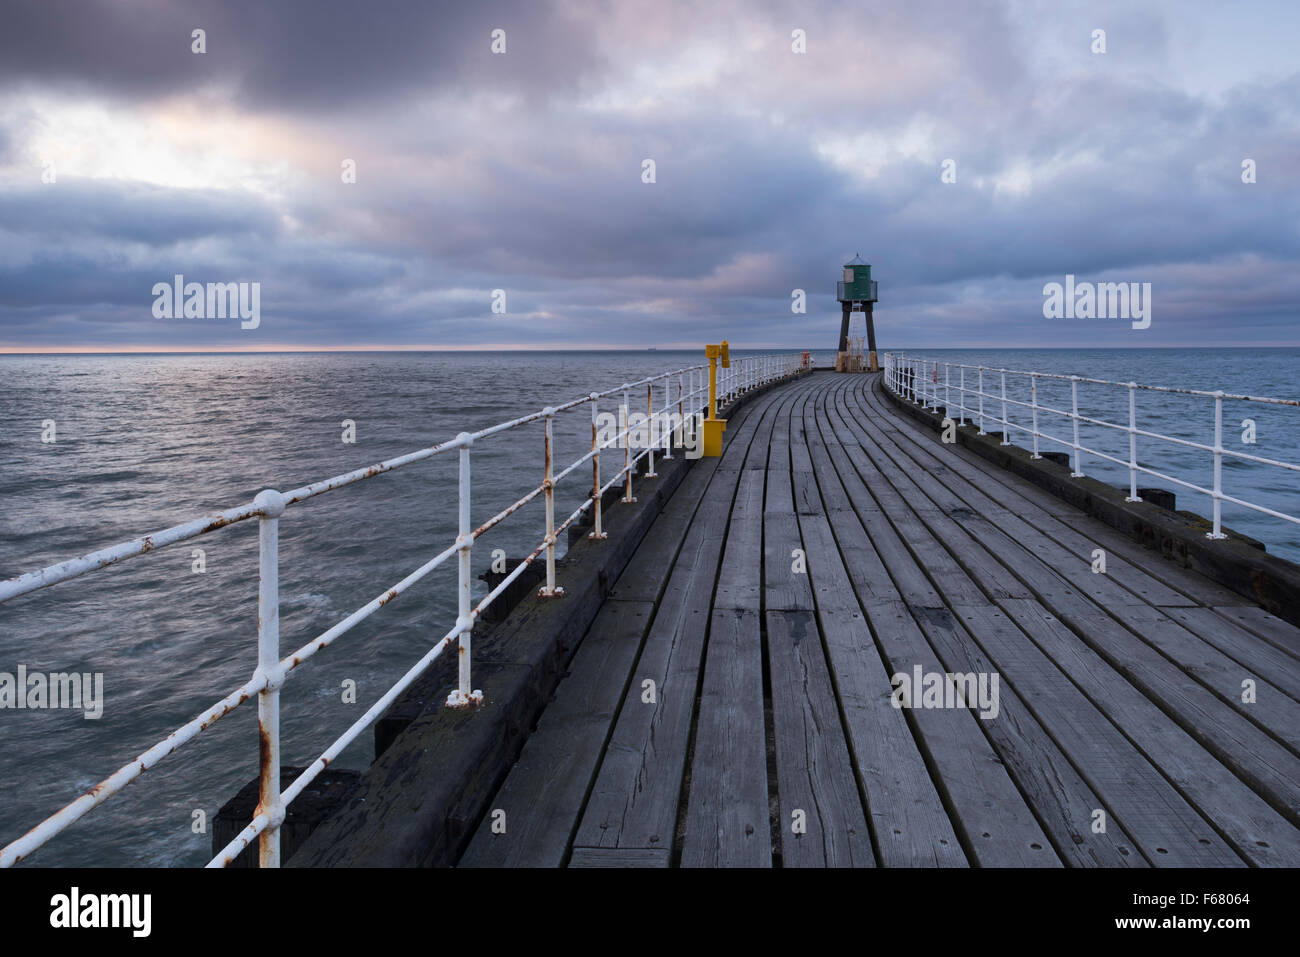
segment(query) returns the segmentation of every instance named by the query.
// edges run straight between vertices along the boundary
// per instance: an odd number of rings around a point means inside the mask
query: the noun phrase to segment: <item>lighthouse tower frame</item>
[[[871,266],[862,260],[859,255],[844,265],[842,278],[837,284],[837,298],[842,308],[842,320],[835,367],[836,371],[879,371],[873,319],[873,307],[877,299],[877,282],[871,279]],[[867,330],[869,358],[868,370],[853,369],[849,356],[849,329],[852,312],[863,312]]]

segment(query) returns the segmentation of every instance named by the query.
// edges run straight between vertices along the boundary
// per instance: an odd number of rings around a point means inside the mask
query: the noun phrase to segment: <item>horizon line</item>
[[[703,345],[568,347],[540,348],[534,347],[476,345],[472,346],[400,346],[396,347],[356,346],[316,348],[236,349],[101,349],[92,347],[57,349],[22,349],[0,346],[0,356],[54,356],[75,355],[98,356],[127,355],[250,355],[393,353],[458,353],[463,352],[528,353],[582,352],[599,353],[622,352],[694,352],[702,349]],[[1300,342],[1286,343],[1271,342],[1251,345],[1222,345],[1218,344],[1129,346],[1101,345],[1053,346],[1009,345],[968,346],[913,346],[881,351],[913,352],[932,351],[1070,351],[1082,349],[1101,351],[1180,350],[1197,349],[1236,350],[1269,348],[1300,349]],[[785,345],[761,345],[752,347],[733,346],[733,351],[744,352],[779,350],[821,352],[836,352],[834,347],[812,347]]]

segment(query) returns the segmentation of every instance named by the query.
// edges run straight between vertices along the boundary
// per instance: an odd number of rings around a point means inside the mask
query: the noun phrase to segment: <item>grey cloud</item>
[[[87,0],[81,4],[51,0],[14,0],[6,5],[4,31],[0,33],[0,82],[66,86],[130,98],[154,98],[216,84],[234,85],[239,103],[265,109],[329,111],[441,83],[473,89],[502,88],[524,95],[570,87],[598,65],[583,22],[570,16],[567,5],[549,2],[389,0],[364,4],[341,0],[188,0]],[[507,55],[493,56],[489,48],[491,30],[506,29]],[[206,54],[191,52],[191,32],[198,27],[206,31]]]

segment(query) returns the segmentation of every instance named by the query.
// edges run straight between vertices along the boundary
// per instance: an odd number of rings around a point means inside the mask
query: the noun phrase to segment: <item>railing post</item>
[[[593,501],[593,530],[587,537],[598,540],[607,538],[602,527],[602,500],[600,472],[600,451],[598,421],[598,393],[592,392],[589,396],[591,403],[592,433],[592,455],[593,477],[592,495]]]
[[[964,365],[959,367],[959,427],[965,425],[964,418],[966,393],[964,386]]]
[[[1074,468],[1071,474],[1074,478],[1084,477],[1081,466],[1081,448],[1079,436],[1079,421],[1077,387],[1079,379],[1077,375],[1071,375],[1072,399],[1073,438],[1074,450]]]
[[[470,518],[471,484],[470,449],[474,438],[468,433],[462,432],[456,437],[459,444],[458,513],[458,615],[456,626],[458,641],[458,687],[449,694],[446,704],[448,708],[463,708],[482,703],[483,697],[481,690],[472,690],[471,677],[472,608],[471,601],[471,557],[474,538]]]
[[[1040,460],[1039,445],[1038,411],[1036,382],[1037,378],[1036,374],[1031,374],[1031,400],[1033,443],[1033,448],[1031,458]]]
[[[683,431],[686,427],[684,418],[685,406],[683,392],[683,377],[679,371],[678,378],[678,402],[679,422],[677,433],[674,438],[680,448],[683,443],[684,436]]]
[[[1212,539],[1222,539],[1227,537],[1221,530],[1222,485],[1221,472],[1223,447],[1222,442],[1222,418],[1224,393],[1220,390],[1215,393],[1215,407],[1213,469],[1213,530],[1206,536]]]
[[[556,541],[554,516],[553,421],[555,411],[553,407],[548,407],[544,410],[545,418],[545,469],[543,486],[544,490],[546,531],[544,542],[546,549],[546,584],[538,593],[540,597],[556,597],[563,594],[563,589],[556,586],[555,561],[555,549]]]
[[[662,411],[663,417],[660,421],[662,423],[671,419],[671,376],[664,376],[664,406]],[[664,443],[665,451],[662,458],[667,461],[672,459],[673,437],[671,429],[666,436],[661,437]]]
[[[978,376],[977,387],[979,394],[979,422],[978,433],[981,437],[986,434],[984,426],[985,422],[984,407],[984,396],[983,379],[982,374],[984,370],[982,366],[978,370]]]
[[[651,478],[657,477],[654,466],[654,451],[655,447],[654,438],[655,427],[653,405],[653,383],[647,382],[647,414],[646,431],[648,448],[647,454],[648,467],[644,477]]]
[[[1003,427],[1001,445],[1005,446],[1011,444],[1009,440],[1009,422],[1007,416],[1006,379],[1006,373],[1002,370],[1001,377],[1002,425]]]
[[[1126,502],[1137,502],[1141,501],[1137,493],[1136,430],[1136,416],[1135,405],[1136,383],[1131,381],[1128,385],[1129,391],[1129,427],[1130,461],[1129,465],[1130,473],[1130,494],[1126,498]]]
[[[284,678],[280,669],[278,555],[278,521],[286,506],[283,494],[269,488],[259,493],[253,502],[259,507],[258,671],[265,676],[267,684],[258,694],[259,752],[259,801],[254,816],[266,815],[269,823],[259,836],[259,868],[279,868],[281,861],[280,828],[285,816],[280,787],[280,711],[279,690]]]
[[[634,503],[632,472],[630,412],[630,385],[625,383],[623,387],[623,397],[622,416],[623,420],[622,435],[625,452],[625,493],[622,502],[627,503]]]
[[[950,377],[950,364],[945,362],[944,364],[945,378],[944,382],[945,390],[945,417],[951,418],[951,400]]]

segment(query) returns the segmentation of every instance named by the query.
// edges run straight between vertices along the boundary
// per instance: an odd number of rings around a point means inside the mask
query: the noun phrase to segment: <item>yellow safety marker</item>
[[[706,345],[706,355],[709,361],[709,414],[703,423],[703,446],[702,455],[706,457],[720,457],[722,449],[722,435],[726,427],[726,420],[717,418],[717,368],[719,357],[723,358],[723,368],[729,368],[729,350],[725,340],[721,345],[713,344]]]

